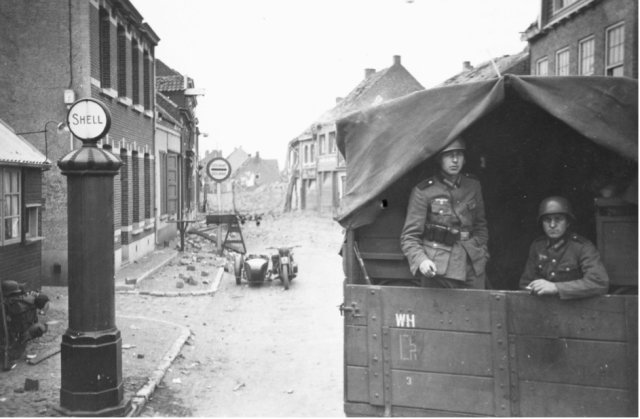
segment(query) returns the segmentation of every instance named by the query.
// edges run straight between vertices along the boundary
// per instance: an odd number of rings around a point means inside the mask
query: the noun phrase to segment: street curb
[[[149,321],[153,321],[166,324],[182,329],[181,334],[164,356],[160,364],[153,372],[146,383],[131,399],[131,409],[127,416],[132,417],[139,415],[158,385],[163,379],[166,372],[178,355],[185,343],[192,333],[190,329],[184,326],[175,323],[142,317],[134,316],[121,316],[130,319],[136,319]]]
[[[125,293],[138,293],[135,289],[135,283],[144,279],[157,271],[169,263],[177,259],[181,254],[177,252],[172,255],[157,265],[154,266],[136,278],[134,284],[131,285],[126,283],[126,280],[124,280],[124,284],[116,284],[116,292]]]
[[[213,280],[209,289],[204,291],[181,291],[173,292],[145,291],[131,291],[141,295],[146,295],[162,297],[171,297],[194,296],[201,296],[212,295],[216,293],[218,289],[220,283],[225,271],[223,267],[218,267],[218,272]]]

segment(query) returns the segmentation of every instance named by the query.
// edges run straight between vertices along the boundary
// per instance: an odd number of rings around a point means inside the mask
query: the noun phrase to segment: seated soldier
[[[545,235],[535,240],[531,245],[527,262],[519,283],[519,287],[530,291],[532,295],[540,296],[549,295],[558,295],[560,299],[573,299],[601,295],[607,292],[609,284],[609,278],[595,246],[587,239],[571,231],[571,226],[575,219],[568,200],[562,197],[553,196],[543,200],[539,208],[538,222],[542,224]]]

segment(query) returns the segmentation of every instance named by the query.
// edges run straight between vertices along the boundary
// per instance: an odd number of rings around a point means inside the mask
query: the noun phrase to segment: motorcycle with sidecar
[[[281,246],[279,247],[268,247],[268,249],[274,249],[278,251],[270,256],[262,254],[250,254],[245,257],[241,255],[236,256],[234,263],[234,270],[236,281],[236,285],[240,285],[243,279],[247,281],[250,285],[258,285],[266,281],[270,281],[275,278],[280,278],[284,286],[285,290],[289,290],[290,282],[297,276],[298,268],[293,256],[293,248],[299,246]]]

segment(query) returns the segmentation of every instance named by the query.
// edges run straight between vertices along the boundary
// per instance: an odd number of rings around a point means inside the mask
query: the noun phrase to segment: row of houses
[[[505,74],[548,76],[612,76],[638,78],[638,4],[636,0],[540,0],[539,18],[521,33],[521,39],[527,41],[527,47],[521,52],[501,56],[475,66],[468,61],[463,62],[462,71],[434,87],[485,80]],[[284,210],[314,210],[323,213],[333,213],[338,207],[345,190],[345,172],[344,157],[336,150],[336,122],[348,114],[423,89],[422,85],[403,67],[399,56],[394,56],[392,66],[383,70],[366,69],[364,79],[343,99],[338,98],[335,106],[310,124],[303,132],[288,143],[286,170],[289,175],[289,183]]]
[[[5,0],[0,7],[0,61],[2,68],[0,75],[0,194],[0,279],[15,279],[35,289],[41,285],[66,285],[68,278],[68,225],[66,180],[55,163],[82,144],[70,134],[64,123],[68,108],[79,98],[94,98],[105,104],[112,117],[110,132],[97,145],[119,157],[124,163],[114,181],[114,226],[115,270],[133,262],[176,236],[176,220],[192,216],[198,205],[198,120],[195,113],[199,92],[191,78],[178,72],[155,57],[155,49],[161,39],[129,0],[54,0],[25,2],[21,0]]]

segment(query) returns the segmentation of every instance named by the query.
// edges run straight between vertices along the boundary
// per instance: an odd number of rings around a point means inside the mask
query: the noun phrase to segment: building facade
[[[353,112],[424,89],[422,85],[408,72],[401,62],[401,56],[395,55],[391,66],[383,70],[365,69],[365,77],[344,99],[338,98],[334,107],[322,115],[306,130],[289,144],[287,169],[290,176],[285,208],[315,210],[324,213],[331,213],[338,208],[341,199],[345,192],[345,180],[346,176],[344,158],[338,151],[336,141],[336,124],[339,119]],[[291,157],[296,155],[297,159]]]
[[[524,32],[523,38],[529,42],[531,75],[550,76],[576,75],[593,76],[623,76],[638,79],[638,0],[542,0],[539,19]]]
[[[154,89],[154,49],[160,39],[128,0],[45,0],[26,2],[19,0],[2,1],[0,20],[0,60],[4,68],[0,75],[0,113],[17,132],[30,132],[23,136],[54,163],[44,176],[42,218],[42,260],[41,277],[44,284],[65,285],[68,277],[67,236],[67,195],[66,180],[55,163],[68,153],[82,145],[67,132],[58,128],[65,119],[68,107],[79,98],[94,98],[104,103],[111,113],[112,121],[110,131],[99,145],[119,157],[124,163],[114,182],[114,228],[115,268],[135,260],[155,248],[154,203]]]
[[[42,210],[44,203],[42,188],[43,171],[48,170],[51,165],[44,155],[28,142],[17,136],[14,132],[4,121],[0,120],[0,191],[0,262],[0,281],[14,280],[21,284],[25,284],[27,289],[38,289],[40,285],[41,256],[42,252]]]
[[[156,204],[157,245],[166,244],[178,235],[176,220],[185,219],[194,219],[199,206],[200,174],[197,160],[199,137],[198,121],[195,114],[197,99],[194,80],[171,68],[158,58],[156,64],[156,110],[157,111],[155,153],[157,163],[156,182]]]

